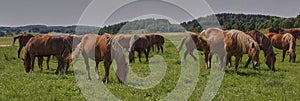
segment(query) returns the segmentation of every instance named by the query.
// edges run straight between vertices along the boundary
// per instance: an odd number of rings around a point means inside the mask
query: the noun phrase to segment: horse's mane
[[[259,46],[255,40],[253,40],[253,38],[247,35],[243,32],[238,30],[231,30],[226,33],[234,40],[234,41],[239,48],[241,48],[241,50],[245,53],[247,53],[247,51],[249,48],[254,42],[255,49],[259,50],[260,49]]]

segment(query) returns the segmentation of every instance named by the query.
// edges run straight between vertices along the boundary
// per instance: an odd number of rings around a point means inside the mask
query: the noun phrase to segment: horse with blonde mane
[[[98,68],[99,62],[103,61],[104,63],[105,75],[102,81],[108,83],[109,81],[109,74],[110,66],[112,63],[113,59],[116,61],[117,65],[117,69],[116,73],[118,79],[120,83],[126,82],[126,79],[128,71],[128,65],[125,59],[125,57],[123,53],[121,45],[115,39],[114,41],[113,37],[109,34],[106,33],[102,35],[92,34],[88,34],[84,35],[81,41],[78,46],[77,46],[73,52],[72,57],[77,57],[80,52],[82,53],[86,67],[88,78],[90,80],[91,80],[90,71],[89,59],[90,59],[94,60],[96,64],[95,67],[95,73],[98,80],[100,80],[100,78]]]
[[[243,32],[238,30],[229,30],[224,32],[225,36],[225,45],[227,53],[227,62],[231,63],[231,56],[235,56],[235,69],[236,73],[238,70],[239,62],[240,62],[242,57],[244,54],[248,54],[248,55],[253,61],[253,68],[257,68],[255,67],[259,65],[259,53],[260,49],[258,43],[249,36]]]
[[[268,37],[271,41],[272,44],[275,48],[283,50],[282,61],[283,63],[285,56],[287,49],[289,52],[289,62],[295,62],[296,56],[295,51],[296,41],[292,34],[288,33],[282,34],[273,33],[269,33],[265,35],[267,36],[265,37]]]
[[[265,63],[266,63],[268,67],[274,71],[275,71],[275,65],[276,59],[275,54],[273,50],[271,41],[266,36],[260,32],[256,30],[251,30],[253,31],[246,32],[246,34],[253,38],[259,45],[261,50],[263,50],[265,59]],[[251,59],[249,56],[247,63],[245,65],[246,68],[250,63],[251,61]]]
[[[184,44],[186,47],[186,51],[184,53],[184,60],[186,60],[187,55],[190,54],[196,62],[197,58],[196,58],[193,53],[194,49],[197,49],[199,51],[203,51],[205,55],[205,58],[206,68],[210,68],[210,65],[206,63],[210,63],[209,61],[211,57],[210,58],[209,52],[210,52],[208,44],[204,41],[200,40],[198,37],[198,35],[192,34],[191,34],[187,36],[182,39],[179,46],[178,45],[177,51],[180,52]]]
[[[225,45],[225,38],[222,30],[218,28],[209,28],[205,30],[203,30],[199,35],[198,33],[198,38],[208,44],[209,47],[210,48],[205,50],[210,50],[209,54],[206,61],[209,63],[206,63],[206,67],[210,68],[211,67],[211,63],[210,62],[211,58],[210,57],[215,54],[216,54],[218,61],[222,69],[225,70],[225,57],[227,53],[226,54]]]

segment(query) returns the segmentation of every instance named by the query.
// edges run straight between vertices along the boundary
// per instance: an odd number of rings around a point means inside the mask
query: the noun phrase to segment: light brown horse
[[[271,41],[266,36],[260,32],[256,30],[251,30],[253,31],[246,32],[246,34],[253,38],[259,45],[261,50],[263,50],[265,59],[265,63],[266,63],[268,67],[274,71],[275,71],[275,65],[276,59],[275,54],[273,50]],[[245,65],[246,68],[250,63],[251,61],[251,59],[249,56],[247,63]]]
[[[112,63],[113,59],[115,59],[118,67],[117,70],[117,75],[119,82],[126,82],[126,78],[128,71],[128,65],[126,61],[120,44],[115,40],[113,40],[112,36],[106,33],[102,35],[90,34],[88,34],[84,35],[80,43],[74,51],[72,57],[76,57],[80,52],[81,51],[84,61],[86,65],[86,69],[88,74],[88,79],[91,80],[90,73],[89,59],[90,59],[94,60],[96,64],[95,67],[95,72],[98,80],[100,80],[100,78],[98,68],[99,62],[103,61],[104,63],[105,75],[103,79],[103,82],[109,82],[109,74],[110,66]]]
[[[57,75],[60,70],[63,74],[65,72],[68,64],[71,60],[70,60],[66,57],[69,57],[71,54],[72,48],[72,44],[69,38],[59,36],[43,35],[39,35],[34,37],[29,40],[25,47],[24,58],[24,64],[25,72],[27,72],[34,71],[34,67],[35,57],[38,57],[38,65],[41,71],[42,71],[42,66],[43,56],[47,56],[54,55],[58,60],[58,66],[56,72]]]
[[[294,37],[289,33],[281,34],[273,33],[270,33],[266,34],[266,38],[267,36],[271,41],[273,46],[278,49],[282,49],[283,50],[282,61],[283,63],[285,56],[287,49],[289,52],[289,62],[295,62],[296,56],[295,51],[296,41]]]
[[[18,58],[20,58],[20,54],[23,47],[25,47],[25,46],[29,40],[33,37],[35,36],[31,34],[21,34],[16,36],[13,38],[13,44],[11,45],[14,45],[16,40],[19,39],[19,45],[18,54]],[[50,56],[47,56],[46,62],[47,64],[47,68],[49,71],[49,66]]]
[[[236,73],[238,70],[238,66],[241,59],[243,55],[244,54],[248,54],[248,55],[253,61],[253,68],[257,68],[255,67],[258,66],[259,62],[259,53],[260,49],[259,46],[255,40],[248,35],[241,31],[237,30],[227,30],[229,31],[225,31],[225,46],[227,53],[227,62],[231,63],[231,56],[235,56],[235,69]]]
[[[130,63],[134,62],[134,52],[137,51],[138,53],[139,60],[141,63],[141,53],[144,52],[146,58],[146,62],[148,62],[148,58],[150,50],[150,46],[149,37],[148,37],[144,35],[138,36],[140,35],[133,35],[131,38],[130,42],[130,46],[128,50],[129,52],[129,61]]]
[[[209,54],[207,58],[208,63],[206,63],[206,67],[210,68],[211,62],[210,64],[211,58],[215,53],[217,57],[217,59],[223,71],[224,69],[225,71],[225,57],[227,53],[226,54],[225,45],[225,39],[224,35],[223,30],[222,30],[218,28],[206,28],[208,29],[204,30],[199,34],[198,33],[198,38],[208,44],[209,47],[210,48],[205,50],[210,50]]]
[[[180,44],[177,49],[178,51],[179,52],[180,52],[184,44],[185,44],[186,48],[186,51],[184,53],[184,59],[186,60],[187,55],[190,54],[196,62],[197,58],[196,58],[193,53],[194,49],[197,49],[199,51],[203,51],[205,55],[205,58],[206,68],[210,68],[210,65],[207,63],[210,63],[211,55],[210,57],[209,52],[210,52],[208,44],[204,41],[203,41],[198,38],[198,35],[193,34],[189,34],[191,35],[185,37],[182,39]]]

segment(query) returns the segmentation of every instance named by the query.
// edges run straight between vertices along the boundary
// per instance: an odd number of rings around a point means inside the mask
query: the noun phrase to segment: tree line
[[[66,33],[79,34],[92,33],[96,33],[100,34],[107,33],[115,34],[120,33],[146,33],[169,32],[183,32],[185,31],[200,32],[207,27],[212,27],[216,25],[221,25],[221,28],[225,30],[230,29],[236,29],[244,31],[257,30],[271,28],[300,28],[300,13],[298,16],[291,18],[284,18],[275,16],[247,14],[241,14],[223,13],[219,14],[212,15],[205,17],[200,17],[191,21],[183,22],[179,24],[172,24],[166,19],[153,19],[155,18],[137,20],[131,21],[127,21],[115,24],[102,27],[86,26],[75,25],[69,26],[57,26],[35,25],[31,25],[16,27],[0,27],[0,36],[11,36],[22,33],[22,32],[26,31],[30,33],[37,33],[46,34],[50,32]]]

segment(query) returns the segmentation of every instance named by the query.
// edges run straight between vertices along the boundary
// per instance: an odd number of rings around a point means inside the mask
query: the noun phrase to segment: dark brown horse
[[[139,36],[137,35],[133,35],[131,38],[130,42],[130,46],[128,52],[129,50],[129,61],[130,63],[134,62],[134,52],[137,51],[138,53],[139,60],[141,63],[141,53],[144,52],[146,58],[146,62],[148,62],[148,58],[150,50],[150,46],[149,37],[148,37],[144,35]]]
[[[243,55],[244,54],[248,54],[248,55],[253,61],[253,68],[255,68],[259,63],[259,53],[260,49],[259,46],[255,40],[248,35],[241,31],[237,30],[227,30],[229,31],[225,31],[225,45],[227,53],[227,62],[231,63],[231,59],[230,58],[231,56],[235,56],[236,59],[235,64],[235,69],[236,73],[238,70],[238,66],[241,59]]]
[[[16,40],[19,39],[19,45],[18,54],[18,58],[20,58],[20,54],[23,47],[25,47],[25,46],[29,40],[33,37],[35,36],[31,34],[21,34],[19,35],[14,37],[13,40],[13,44],[11,45],[14,45]],[[47,56],[46,62],[47,64],[47,68],[49,71],[49,66],[50,56]]]
[[[274,28],[270,28],[269,31],[269,33],[276,33],[283,34],[288,33],[292,34],[295,38],[300,39],[300,30],[294,29],[288,29]]]
[[[115,59],[118,67],[117,70],[117,76],[119,80],[119,82],[126,82],[126,78],[128,71],[128,65],[125,59],[125,57],[123,53],[121,45],[111,37],[112,36],[106,33],[102,35],[90,34],[88,34],[84,35],[82,39],[80,44],[75,49],[73,53],[74,57],[75,57],[81,52],[84,59],[85,65],[86,63],[86,68],[88,75],[88,79],[91,80],[90,73],[89,59],[90,59],[94,60],[96,64],[95,67],[95,72],[98,80],[100,80],[100,78],[98,68],[99,62],[103,61],[104,63],[105,75],[103,79],[103,82],[109,82],[109,74],[110,66],[112,63],[113,59]]]
[[[210,51],[209,48],[208,44],[204,41],[200,40],[198,37],[198,35],[193,34],[189,34],[191,35],[185,37],[182,39],[180,44],[177,49],[179,53],[181,50],[184,43],[186,47],[186,51],[184,53],[184,59],[186,60],[187,55],[190,54],[196,62],[197,58],[196,58],[193,53],[194,49],[197,49],[199,51],[204,51],[205,57],[206,68],[210,68],[210,65],[209,65],[211,57],[209,54]]]
[[[71,56],[72,46],[71,39],[69,38],[59,36],[43,35],[39,35],[34,37],[29,40],[25,47],[24,58],[24,64],[25,72],[27,72],[27,73],[34,70],[34,67],[35,57],[38,57],[38,64],[41,71],[42,71],[42,66],[43,56],[49,56],[54,55],[58,60],[58,65],[57,69],[55,73],[57,74],[60,70],[63,74],[64,73],[70,60],[67,58]]]
[[[275,65],[276,59],[275,54],[273,50],[271,41],[266,36],[260,32],[256,30],[251,30],[253,31],[246,32],[246,34],[253,38],[259,45],[261,50],[263,50],[265,59],[265,63],[266,63],[268,67],[274,71],[275,71]],[[251,61],[251,59],[249,56],[247,63],[246,62],[245,67],[247,67]]]
[[[271,41],[273,46],[278,49],[282,49],[283,50],[282,61],[283,62],[285,57],[286,51],[289,50],[289,62],[295,62],[296,56],[295,51],[296,41],[294,37],[289,33],[283,34],[273,33],[269,33],[265,35],[267,36],[265,37],[268,37]]]
[[[154,45],[156,45],[158,52],[159,53],[161,49],[161,52],[163,52],[163,45],[165,42],[164,37],[162,35],[156,34],[149,34],[150,38],[151,36],[150,47],[152,47],[152,48],[154,52]]]

